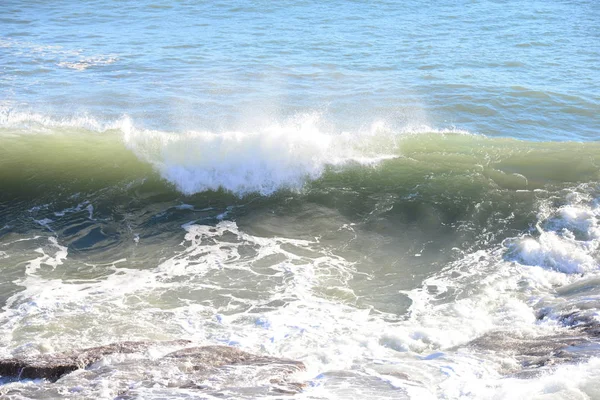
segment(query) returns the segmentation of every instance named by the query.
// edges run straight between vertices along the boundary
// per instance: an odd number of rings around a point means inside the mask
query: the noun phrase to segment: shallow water
[[[294,397],[307,399],[372,398],[598,398],[598,320],[599,303],[600,182],[600,88],[599,7],[592,1],[527,2],[366,2],[136,3],[93,2],[56,4],[7,1],[0,19],[0,288],[0,340],[3,356],[26,356],[101,345],[117,341],[190,339],[199,344],[229,344],[257,354],[302,360],[308,369],[293,378],[308,385]],[[267,379],[253,380],[232,370],[197,384],[207,388],[199,392],[176,385],[185,374],[176,364],[147,364],[161,355],[150,351],[142,355],[112,357],[53,383],[37,381],[8,382],[0,386],[0,393],[21,398],[116,398],[126,391],[128,398],[273,398]]]

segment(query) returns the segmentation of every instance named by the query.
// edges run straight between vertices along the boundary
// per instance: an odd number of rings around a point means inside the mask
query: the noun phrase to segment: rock
[[[4,359],[0,360],[0,376],[16,379],[46,379],[53,382],[57,380],[62,376],[79,368],[76,359],[70,357],[66,357],[62,355],[44,355],[38,357],[27,359]]]
[[[118,399],[138,398],[149,390],[158,395],[163,391],[180,389],[187,390],[191,389],[218,396],[224,391],[238,391],[260,397],[265,394],[290,394],[299,393],[305,384],[290,381],[291,375],[305,368],[303,363],[288,359],[256,355],[230,346],[216,346],[186,347],[190,345],[190,341],[172,341],[168,342],[124,342],[63,353],[43,355],[29,358],[16,358],[0,360],[0,376],[14,380],[23,379],[44,379],[43,384],[49,390],[60,387],[81,386],[84,391],[92,390],[98,378],[109,379],[119,387]],[[153,346],[176,346],[184,348],[167,354],[159,358],[150,357],[116,358],[112,362],[91,368],[76,375],[66,376],[72,371],[85,368],[111,354],[141,353]]]
[[[493,354],[502,354],[509,355],[519,362],[519,367],[514,368],[508,367],[503,373],[514,377],[527,376],[532,372],[539,373],[539,369],[565,363],[575,363],[590,357],[588,349],[594,349],[597,344],[597,336],[596,331],[599,327],[596,323],[577,321],[577,323],[571,323],[572,316],[567,316],[564,324],[567,329],[554,335],[529,336],[507,331],[496,331],[490,332],[468,343],[468,347],[491,352]]]
[[[556,319],[564,326],[571,329],[578,330],[592,337],[600,337],[600,324],[598,320],[594,314],[587,314],[580,310],[578,311],[574,311],[560,316]]]
[[[175,345],[186,345],[192,342],[180,340],[179,341],[159,342],[136,342],[130,341],[117,343],[70,352],[54,354],[46,354],[34,357],[4,359],[0,359],[0,376],[7,378],[18,379],[45,379],[54,382],[64,375],[78,369],[85,368],[91,364],[110,354],[121,353],[126,354],[144,351],[151,346],[162,345],[174,346]]]
[[[218,367],[226,365],[252,365],[256,366],[273,365],[285,366],[294,372],[305,369],[303,363],[293,360],[264,356],[260,356],[245,352],[236,348],[228,346],[205,346],[199,347],[186,348],[167,354],[164,358],[176,359],[193,365],[196,370],[205,368]]]
[[[138,353],[146,350],[150,347],[159,345],[166,346],[182,346],[189,345],[192,341],[184,340],[176,340],[174,341],[159,342],[141,341],[127,341],[81,350],[75,354],[76,359],[80,366],[84,368],[93,363],[98,361],[106,355],[115,354],[127,354]]]
[[[220,387],[251,386],[256,384],[261,385],[267,390],[273,393],[288,394],[297,393],[305,386],[301,383],[288,381],[291,375],[305,369],[304,364],[293,360],[252,354],[233,347],[225,346],[203,346],[186,348],[167,354],[161,361],[178,367],[193,382],[189,387],[194,387],[208,391]]]

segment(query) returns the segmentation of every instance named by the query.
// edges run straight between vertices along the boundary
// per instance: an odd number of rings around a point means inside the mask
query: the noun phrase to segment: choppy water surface
[[[127,340],[189,339],[198,344],[228,344],[253,353],[301,360],[308,368],[294,379],[307,385],[293,397],[309,399],[464,398],[600,398],[598,338],[600,235],[600,75],[600,7],[593,1],[521,2],[257,2],[68,2],[60,3],[7,1],[0,4],[0,339],[2,356],[36,355]],[[274,398],[267,378],[254,380],[224,369],[219,377],[196,383],[202,390],[177,385],[183,374],[177,365],[147,365],[134,356],[112,357],[53,383],[35,380],[1,384],[0,393],[17,398]]]

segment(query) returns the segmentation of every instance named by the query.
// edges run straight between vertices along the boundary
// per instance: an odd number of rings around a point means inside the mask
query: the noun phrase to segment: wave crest
[[[375,125],[365,132],[358,134],[324,132],[319,128],[318,118],[309,115],[282,123],[273,123],[251,131],[226,131],[218,133],[206,131],[194,131],[179,133],[135,129],[132,125],[124,126],[124,139],[126,146],[142,159],[154,165],[163,178],[174,184],[184,194],[223,189],[241,196],[256,192],[266,196],[282,189],[299,190],[307,180],[318,179],[327,167],[356,163],[363,165],[372,165],[382,160],[396,157],[392,147],[385,152],[373,145],[372,138],[385,132],[380,125]]]

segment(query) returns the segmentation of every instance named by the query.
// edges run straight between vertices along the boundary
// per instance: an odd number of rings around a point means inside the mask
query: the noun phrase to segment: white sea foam
[[[120,130],[124,127],[128,127],[131,123],[130,119],[125,116],[119,119],[111,121],[102,121],[88,114],[84,114],[61,117],[56,117],[30,110],[17,110],[9,106],[0,107],[0,128],[13,128],[19,135],[38,134],[54,134],[53,128],[63,128],[75,130],[84,130],[94,132],[104,132],[112,130]]]
[[[330,133],[319,128],[319,119],[312,115],[298,117],[284,123],[272,123],[252,131],[228,131],[220,132],[198,131],[175,133],[135,129],[132,125],[124,126],[124,139],[127,146],[141,158],[153,164],[163,177],[174,184],[183,193],[189,194],[210,190],[224,189],[239,195],[255,192],[268,195],[280,189],[300,189],[306,181],[318,178],[328,166],[334,167],[354,163],[365,165],[373,165],[383,160],[395,157],[393,147],[384,153],[368,148],[364,140],[377,134],[378,127],[362,134]]]
[[[505,376],[522,368],[509,349],[499,348],[489,352],[465,345],[489,332],[500,331],[533,338],[559,334],[562,328],[551,320],[538,320],[536,306],[542,301],[547,308],[561,302],[554,297],[556,288],[590,278],[568,273],[573,267],[573,260],[563,260],[569,267],[549,268],[545,262],[527,264],[514,261],[514,249],[503,245],[469,254],[425,281],[422,287],[405,293],[413,300],[408,319],[392,323],[383,315],[325,295],[319,288],[336,286],[351,291],[349,283],[356,272],[352,263],[330,252],[316,240],[259,237],[243,232],[234,221],[223,220],[213,226],[193,222],[183,225],[185,236],[180,248],[153,268],[141,270],[122,268],[115,262],[109,275],[100,279],[68,282],[40,278],[40,265],[54,266],[66,260],[66,249],[52,238],[39,257],[29,262],[28,276],[19,282],[26,289],[10,298],[2,316],[4,339],[25,324],[29,330],[58,324],[77,333],[80,345],[97,345],[97,332],[109,332],[112,338],[131,338],[132,332],[166,338],[189,338],[201,343],[223,343],[239,346],[250,351],[299,359],[307,365],[307,371],[297,378],[311,382],[299,398],[339,398],[361,382],[382,382],[369,388],[365,396],[376,398],[406,393],[415,398],[510,398],[516,394],[528,397],[545,394],[552,398],[592,395],[598,392],[596,378],[597,360],[540,371],[540,376],[521,381]],[[584,199],[556,207],[543,205],[538,226],[544,231],[533,234],[528,240],[535,240],[559,226],[581,229],[579,236],[590,242],[596,241],[596,203]],[[70,335],[66,332],[52,344],[59,349],[68,346]],[[119,385],[106,382],[106,393],[114,393]],[[255,290],[245,284],[249,279],[259,284],[261,290]],[[579,247],[580,251],[594,251],[592,245]]]
[[[53,230],[50,226],[50,224],[54,222],[52,219],[46,218],[42,218],[44,219],[36,220],[34,218],[34,222],[44,227],[50,231],[53,232]]]
[[[91,205],[89,201],[85,201],[81,203],[80,203],[75,206],[67,208],[63,210],[54,212],[54,215],[58,217],[62,217],[66,215],[67,214],[79,212],[83,210],[84,209],[88,211],[88,218],[93,221],[93,212],[94,208],[92,204]]]
[[[474,253],[458,261],[447,270],[425,281],[423,288],[407,292],[413,301],[410,318],[403,322],[389,323],[380,317],[316,294],[315,289],[320,283],[320,277],[339,274],[342,286],[352,275],[352,264],[332,255],[310,260],[284,250],[289,243],[302,248],[313,248],[316,243],[254,237],[241,232],[235,224],[225,221],[213,227],[192,224],[185,227],[189,246],[181,256],[162,264],[161,269],[170,275],[188,272],[205,275],[208,271],[224,268],[251,268],[252,261],[277,254],[284,254],[287,261],[273,266],[275,270],[291,275],[282,292],[271,296],[268,300],[296,298],[287,305],[266,313],[217,315],[218,327],[228,332],[226,341],[255,349],[265,349],[275,354],[302,359],[309,366],[305,377],[311,379],[312,385],[305,393],[306,397],[319,396],[334,398],[342,394],[328,384],[337,378],[330,376],[315,378],[325,371],[359,369],[357,373],[379,378],[421,398],[437,398],[442,392],[448,398],[491,398],[500,391],[508,399],[510,384],[504,374],[508,371],[518,371],[520,367],[509,353],[503,356],[479,353],[462,346],[488,332],[508,329],[521,335],[534,337],[555,332],[555,325],[537,320],[535,305],[542,297],[547,301],[554,288],[576,281],[578,277],[539,265],[523,265],[504,260],[505,249],[501,247]],[[193,318],[193,308],[183,308],[177,313],[189,332],[203,332],[204,323]],[[584,381],[565,383],[556,389],[557,399],[570,393],[589,392],[590,382]],[[542,393],[549,388],[550,379],[543,373],[534,385],[520,388],[526,393]],[[240,251],[247,245],[256,246],[259,252],[255,259],[244,261]],[[229,231],[241,241],[236,242],[218,240],[212,244],[210,238],[225,237]],[[439,304],[439,299],[451,291],[457,294],[457,300]],[[243,301],[258,307],[262,302]],[[430,287],[438,288],[434,295],[428,291]],[[579,367],[586,373],[590,372],[587,367]],[[569,372],[572,366],[560,367]]]
[[[58,66],[81,71],[85,70],[91,67],[100,66],[104,66],[112,64],[118,61],[118,58],[114,56],[96,56],[94,57],[81,58],[76,61],[64,61],[57,63]]]
[[[567,204],[558,207],[542,204],[537,232],[527,237],[507,241],[506,246],[482,250],[466,256],[424,282],[423,288],[407,292],[413,303],[410,310],[410,318],[404,323],[385,326],[380,332],[380,344],[407,354],[414,352],[424,354],[419,363],[406,356],[401,371],[418,378],[433,395],[451,399],[466,398],[476,399],[493,398],[531,398],[546,394],[548,398],[594,398],[600,389],[594,382],[596,359],[576,366],[565,365],[553,370],[540,370],[538,377],[524,380],[507,378],[505,374],[518,371],[522,368],[507,345],[501,344],[491,352],[478,352],[475,347],[464,346],[473,340],[494,332],[541,340],[550,335],[560,335],[563,328],[553,319],[560,314],[564,300],[554,296],[556,288],[580,282],[594,282],[600,274],[593,260],[597,259],[597,226],[598,204],[588,197],[567,195]],[[538,319],[539,305],[544,307],[545,312],[557,307],[551,318]],[[578,300],[573,300],[567,308],[571,313],[577,305]],[[578,240],[574,239],[574,230],[579,230]],[[591,294],[587,292],[585,300],[592,300]],[[585,271],[586,276],[571,273]],[[528,246],[535,245],[534,253]],[[407,364],[419,372],[408,369]],[[565,378],[577,375],[578,379]]]
[[[81,71],[94,66],[103,66],[112,64],[119,60],[115,54],[103,55],[91,55],[90,52],[82,49],[75,49],[69,48],[59,45],[48,45],[29,41],[17,40],[10,38],[0,38],[0,47],[5,49],[20,57],[33,58],[53,62],[58,66]]]
[[[555,209],[549,206],[543,206],[540,213],[534,234],[507,241],[512,259],[527,265],[534,265],[569,273],[594,272],[598,270],[599,263],[600,233],[600,207],[598,203],[577,192],[568,195],[568,203]]]

